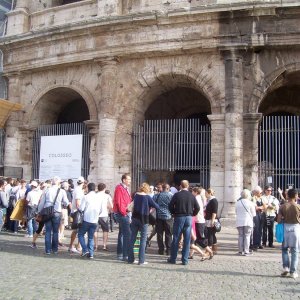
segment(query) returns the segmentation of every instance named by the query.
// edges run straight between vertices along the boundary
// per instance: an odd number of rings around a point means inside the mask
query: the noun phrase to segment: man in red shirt
[[[119,224],[119,230],[118,239],[117,252],[118,260],[127,261],[128,259],[128,249],[130,238],[131,233],[130,228],[130,216],[127,210],[127,208],[132,199],[130,194],[129,189],[131,182],[131,176],[127,173],[121,176],[121,180],[122,182],[116,186],[115,190],[114,197],[113,209],[117,220]]]

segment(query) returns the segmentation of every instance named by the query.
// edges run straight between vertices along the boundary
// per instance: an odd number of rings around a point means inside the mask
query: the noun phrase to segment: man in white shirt
[[[77,181],[77,187],[74,189],[73,194],[72,205],[71,210],[71,214],[77,211],[80,206],[82,200],[84,196],[84,178],[81,176],[80,176]],[[71,238],[69,248],[69,252],[76,253],[80,253],[74,246],[74,242],[76,238],[78,231],[78,229],[74,229],[71,234]]]
[[[274,234],[273,230],[274,226],[274,221],[279,209],[279,200],[272,195],[272,187],[270,186],[266,186],[264,190],[264,194],[262,197],[262,201],[265,208],[266,206],[264,213],[265,219],[263,227],[263,246],[266,246],[267,240],[268,238],[269,247],[274,248],[273,241]]]
[[[99,185],[98,183],[98,191],[97,195],[101,204],[101,208],[99,216],[98,224],[100,225],[103,233],[103,250],[105,251],[109,250],[107,248],[108,235],[109,229],[109,214],[112,210],[113,206],[112,205],[112,199],[110,195],[105,193],[105,190],[106,186],[104,183],[100,183]],[[98,242],[98,232],[95,232],[95,247],[97,250]]]
[[[28,192],[26,199],[27,203],[26,214],[28,219],[27,220],[27,233],[26,237],[32,238],[33,237],[33,233],[37,230],[37,223],[34,218],[34,213],[37,209],[42,193],[38,186],[39,186],[37,182],[35,181],[30,182],[31,187],[31,191]]]
[[[78,234],[78,238],[82,248],[82,252],[81,257],[88,257],[93,260],[94,252],[94,234],[96,230],[98,221],[99,214],[101,209],[101,203],[98,196],[95,192],[95,183],[88,183],[88,194],[84,196],[81,202],[79,209],[84,212],[83,223],[79,229]],[[86,246],[84,235],[88,232],[88,243]]]
[[[43,208],[54,206],[54,215],[50,219],[45,222],[45,227],[46,231],[45,236],[45,254],[50,256],[51,252],[56,255],[58,252],[59,228],[61,217],[62,205],[68,205],[68,199],[65,190],[60,188],[61,179],[56,176],[52,179],[52,186],[47,189],[42,195],[38,208],[38,212],[41,212]]]

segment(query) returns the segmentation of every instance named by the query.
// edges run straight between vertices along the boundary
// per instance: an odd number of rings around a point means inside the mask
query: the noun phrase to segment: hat
[[[60,183],[61,182],[61,178],[58,176],[54,176],[52,180],[52,184]]]
[[[38,183],[36,181],[32,181],[30,184],[31,186],[38,187]]]
[[[77,180],[77,183],[84,183],[85,180],[84,177],[80,176]]]

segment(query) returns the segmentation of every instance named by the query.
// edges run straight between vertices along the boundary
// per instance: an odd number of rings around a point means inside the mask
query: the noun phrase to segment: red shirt
[[[119,213],[123,215],[124,216],[126,216],[127,212],[127,208],[131,201],[131,197],[128,190],[121,184],[120,184],[116,186],[114,195],[113,210],[115,213]]]

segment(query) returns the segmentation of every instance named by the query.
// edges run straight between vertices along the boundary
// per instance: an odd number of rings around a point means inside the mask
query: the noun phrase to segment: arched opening
[[[79,123],[90,119],[89,109],[86,102],[80,94],[72,89],[63,87],[59,87],[51,90],[42,96],[36,105],[33,113],[35,117],[30,120],[33,126],[56,124]]]
[[[76,178],[80,176],[88,177],[89,171],[89,138],[88,129],[83,122],[90,119],[89,108],[84,98],[76,91],[70,88],[64,87],[59,87],[50,90],[41,97],[37,103],[31,116],[30,120],[30,124],[37,127],[33,141],[33,178],[44,180],[55,175],[62,177],[63,179]]]
[[[145,120],[143,126],[138,126],[135,130],[135,137],[134,150],[136,146],[135,157],[133,159],[133,171],[137,168],[137,182],[146,181],[152,184],[163,181],[178,185],[182,179],[187,179],[193,184],[208,187],[210,179],[210,125],[207,115],[211,113],[211,108],[208,99],[200,92],[195,89],[186,87],[178,87],[162,93],[156,97],[145,111]]]
[[[207,117],[208,114],[211,114],[210,104],[206,97],[196,90],[191,88],[183,87],[178,87],[174,89],[164,93],[160,95],[154,100],[145,113],[145,119],[148,120],[173,119],[180,119],[193,118],[200,119],[202,124],[209,124],[209,121]]]
[[[259,110],[263,115],[259,130],[259,184],[263,186],[266,185],[272,185],[276,191],[278,187],[285,189],[291,187],[300,188],[300,159],[299,155],[300,141],[300,72],[285,74],[279,78],[272,89],[260,103]]]

